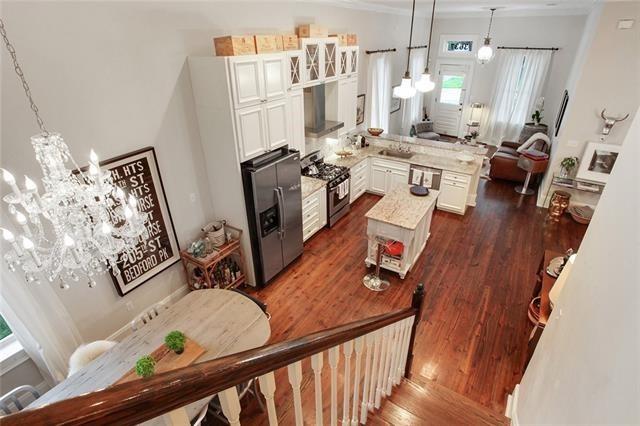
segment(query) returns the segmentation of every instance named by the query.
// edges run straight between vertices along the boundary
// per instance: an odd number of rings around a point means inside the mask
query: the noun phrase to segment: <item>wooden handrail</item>
[[[421,283],[414,294],[412,307],[390,313],[368,318],[310,334],[303,337],[257,348],[155,375],[150,378],[137,380],[117,385],[98,391],[49,404],[38,408],[28,409],[0,419],[0,424],[8,426],[29,424],[56,425],[105,424],[133,425],[166,413],[282,367],[389,325],[416,314],[416,324],[419,320],[422,297],[424,293]],[[414,348],[410,345],[409,350],[410,358]]]

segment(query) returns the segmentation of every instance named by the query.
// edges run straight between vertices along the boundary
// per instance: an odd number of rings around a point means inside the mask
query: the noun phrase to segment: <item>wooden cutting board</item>
[[[186,336],[185,349],[180,355],[169,349],[163,344],[150,354],[156,362],[155,370],[155,374],[161,373],[188,366],[192,364],[207,351],[196,342]],[[142,378],[135,373],[135,366],[113,385],[124,383]]]

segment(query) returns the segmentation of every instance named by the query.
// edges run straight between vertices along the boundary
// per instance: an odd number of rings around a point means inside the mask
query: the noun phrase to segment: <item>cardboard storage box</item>
[[[299,45],[299,40],[297,35],[293,34],[285,34],[281,36],[282,40],[283,50],[297,50],[300,48]]]
[[[338,42],[339,46],[348,46],[348,34],[344,33],[346,34],[331,34],[330,37],[334,37],[338,38]]]
[[[328,28],[320,25],[314,24],[307,24],[305,25],[301,25],[297,27],[297,33],[298,37],[303,38],[324,38],[328,37]]]
[[[347,45],[352,46],[357,46],[358,44],[357,35],[355,34],[348,34],[347,37]]]
[[[251,55],[256,53],[255,44],[253,36],[226,36],[222,37],[217,37],[213,39],[216,56],[228,56]]]
[[[283,41],[281,36],[275,35],[254,35],[256,51],[258,54],[265,53],[271,53],[278,52],[283,50]]]

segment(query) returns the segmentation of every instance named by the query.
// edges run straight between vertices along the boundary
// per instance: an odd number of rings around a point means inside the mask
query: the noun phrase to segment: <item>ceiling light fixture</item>
[[[494,52],[490,44],[491,42],[490,34],[494,12],[495,12],[496,8],[491,8],[491,15],[487,35],[484,41],[484,45],[478,50],[477,55],[477,59],[480,64],[484,64],[490,62],[494,56]]]
[[[68,147],[59,133],[48,132],[34,101],[13,47],[7,37],[4,22],[0,18],[0,32],[42,134],[31,136],[31,143],[43,173],[42,184],[44,192],[40,195],[36,182],[26,176],[23,190],[18,186],[14,177],[9,171],[1,169],[2,179],[13,191],[2,199],[9,204],[8,210],[22,231],[22,235],[16,235],[8,229],[0,228],[0,233],[12,248],[3,256],[10,270],[21,269],[28,284],[39,282],[39,275],[43,274],[51,283],[60,277],[60,288],[69,288],[65,280],[78,281],[81,275],[86,277],[91,288],[96,285],[94,275],[104,273],[109,267],[115,275],[120,273],[117,264],[121,254],[135,256],[139,242],[147,240],[148,234],[146,227],[149,215],[138,210],[135,198],[130,194],[128,202],[123,191],[115,186],[109,170],[101,170],[97,155],[91,150],[88,175],[84,173],[74,160]]]
[[[425,70],[421,76],[420,80],[415,84],[416,89],[421,92],[424,93],[432,91],[435,87],[435,82],[432,81],[431,76],[429,70],[429,65],[430,51],[432,40],[432,35],[435,11],[436,0],[433,1],[429,37],[427,47],[427,52],[426,65]]]
[[[416,94],[416,90],[413,86],[409,70],[411,53],[413,25],[414,21],[415,11],[415,0],[413,0],[412,8],[411,21],[410,32],[409,45],[406,70],[400,86],[393,87],[393,96],[397,98],[404,99],[408,99],[412,97]]]

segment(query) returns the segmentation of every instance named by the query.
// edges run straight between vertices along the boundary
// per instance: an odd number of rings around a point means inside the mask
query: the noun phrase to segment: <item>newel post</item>
[[[407,359],[405,367],[405,371],[404,375],[406,378],[410,378],[412,364],[415,339],[418,325],[421,319],[425,293],[424,286],[421,282],[413,292],[411,306],[416,312],[413,325],[412,325],[410,338],[409,342]]]

